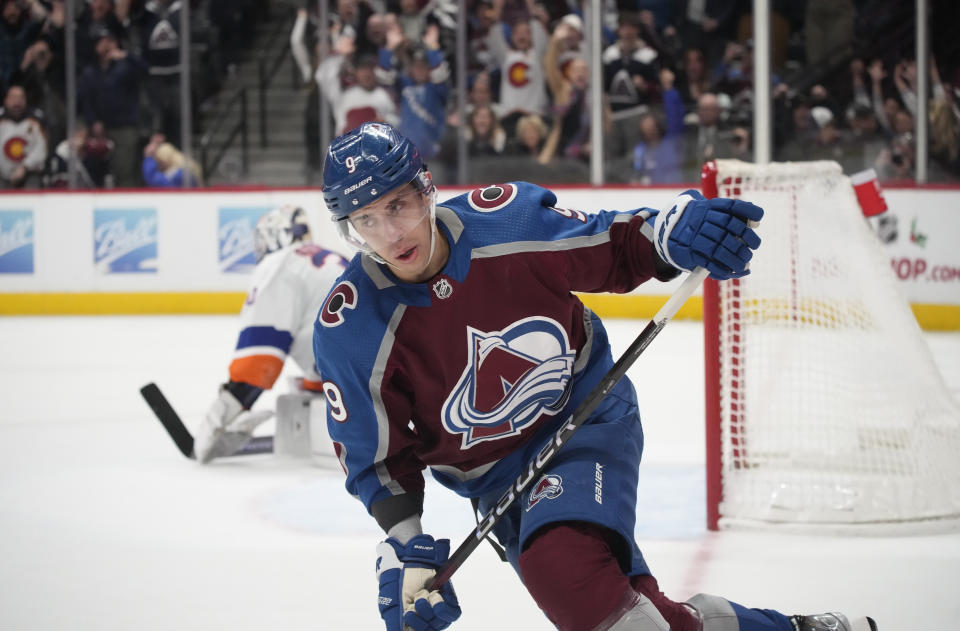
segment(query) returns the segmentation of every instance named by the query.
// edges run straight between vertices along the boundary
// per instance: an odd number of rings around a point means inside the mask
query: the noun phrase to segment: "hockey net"
[[[900,295],[890,264],[867,220],[862,216],[850,181],[834,162],[789,163],[762,165],[720,160],[704,172],[704,194],[747,199],[766,209],[758,231],[763,241],[751,264],[751,274],[740,280],[708,283],[704,289],[704,318],[706,343],[708,527],[776,525],[821,531],[907,532],[956,528],[960,517],[960,408],[946,387],[905,298]]]

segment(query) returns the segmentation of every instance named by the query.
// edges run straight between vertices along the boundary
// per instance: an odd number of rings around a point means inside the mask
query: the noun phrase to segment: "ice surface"
[[[192,429],[224,379],[238,323],[229,316],[0,318],[0,630],[164,630],[381,630],[375,603],[374,548],[381,535],[360,504],[343,491],[341,473],[271,456],[224,459],[204,468],[181,457],[139,396],[138,387],[155,380]],[[703,507],[702,344],[699,323],[671,322],[630,371],[640,394],[646,434],[645,462],[642,469],[637,537],[664,591],[679,600],[701,591],[724,595],[749,606],[776,608],[789,613],[835,610],[875,616],[883,631],[958,628],[960,605],[955,593],[960,569],[960,534],[882,538],[802,536],[763,532],[706,532]],[[454,630],[551,629],[511,571],[484,545],[469,558],[454,579],[465,613]],[[425,528],[458,546],[474,524],[468,504],[428,480]],[[960,333],[926,334],[951,390],[960,398]],[[616,354],[626,348],[645,322],[609,321]]]

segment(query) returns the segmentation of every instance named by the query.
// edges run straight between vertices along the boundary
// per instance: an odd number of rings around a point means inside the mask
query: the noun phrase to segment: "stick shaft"
[[[479,522],[476,528],[453,553],[446,562],[437,572],[429,588],[430,591],[437,590],[450,578],[482,541],[530,483],[539,478],[557,452],[589,417],[603,399],[621,379],[636,360],[707,276],[708,271],[698,267],[683,282],[640,333],[627,350],[581,403],[566,422],[530,463],[527,468],[501,497],[497,503]]]
[[[172,407],[167,399],[156,384],[150,383],[139,389],[142,396],[163,426],[181,453],[188,458],[193,458],[193,449],[194,439],[183,423],[179,416]]]

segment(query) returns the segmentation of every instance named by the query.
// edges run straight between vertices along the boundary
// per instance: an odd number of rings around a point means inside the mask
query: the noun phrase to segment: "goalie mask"
[[[255,258],[258,263],[268,254],[297,242],[310,242],[311,238],[309,225],[305,211],[301,208],[293,205],[285,205],[270,211],[259,219],[254,230],[254,248]]]

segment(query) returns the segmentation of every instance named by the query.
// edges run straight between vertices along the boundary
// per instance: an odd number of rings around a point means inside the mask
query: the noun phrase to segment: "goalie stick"
[[[493,508],[482,517],[475,529],[454,552],[437,572],[428,590],[433,591],[440,589],[488,535],[499,520],[527,487],[545,471],[547,466],[560,448],[564,445],[626,373],[639,356],[708,275],[707,269],[696,268],[658,311],[629,347],[554,435],[553,439],[547,442],[527,468],[504,493]]]
[[[140,389],[140,393],[172,439],[181,453],[187,458],[195,459],[194,450],[194,438],[157,385],[153,383],[148,383]],[[270,435],[260,437],[254,437],[233,456],[269,453],[273,451],[274,438]]]

